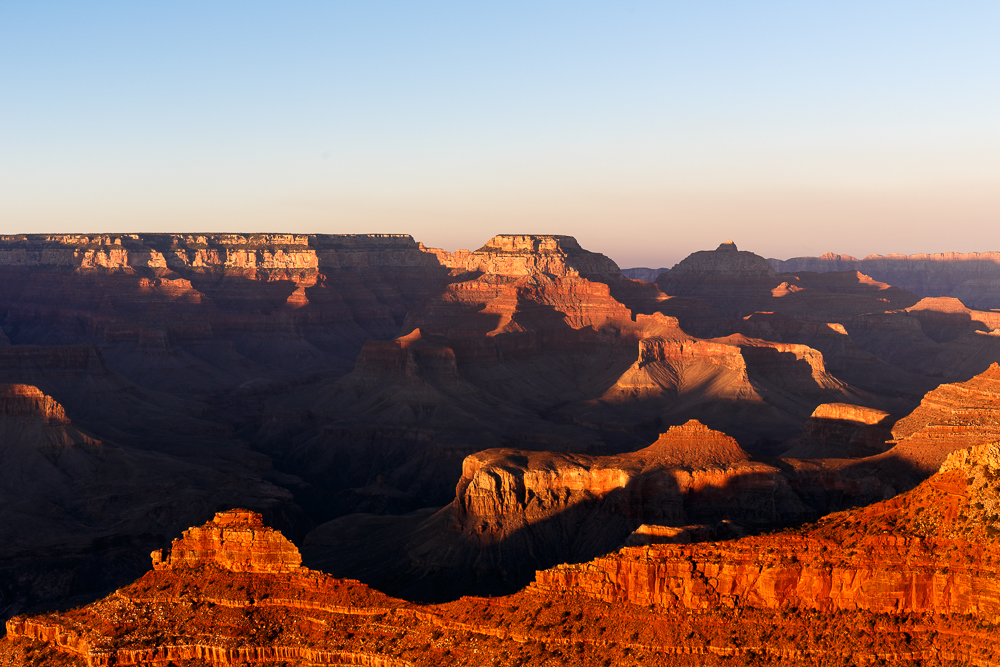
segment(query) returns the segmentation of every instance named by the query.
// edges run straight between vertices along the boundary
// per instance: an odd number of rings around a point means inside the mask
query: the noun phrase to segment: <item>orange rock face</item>
[[[174,540],[168,554],[159,549],[151,554],[154,569],[161,570],[198,567],[207,564],[213,564],[233,572],[274,573],[290,572],[301,566],[301,557],[297,548],[280,533],[264,525],[261,514],[237,509],[218,513],[213,520],[202,526],[186,530],[182,537]]]
[[[507,449],[489,449],[466,458],[453,503],[410,530],[405,553],[410,563],[401,568],[421,573],[417,579],[435,583],[430,590],[415,590],[410,593],[433,600],[463,586],[482,593],[509,591],[528,582],[535,569],[562,562],[578,562],[619,547],[643,524],[684,528],[688,541],[743,534],[745,528],[799,522],[818,514],[801,500],[778,467],[753,460],[733,439],[694,420],[667,430],[651,445],[632,453],[608,456]]]
[[[474,252],[462,250],[452,253],[436,249],[424,249],[438,257],[442,264],[452,269],[507,276],[525,276],[534,273],[541,273],[556,276],[574,276],[579,275],[614,276],[620,272],[617,265],[606,256],[584,250],[573,237],[553,235],[504,235],[495,236],[483,246]]]
[[[417,605],[389,597],[358,583],[298,567],[285,572],[233,571],[208,560],[189,567],[157,569],[100,601],[70,611],[12,618],[0,643],[0,666],[19,667],[41,664],[79,667],[135,665],[162,667],[347,664],[386,667],[553,664],[593,666],[613,664],[714,665],[808,665],[949,663],[988,666],[1000,659],[992,629],[1000,617],[1000,597],[995,576],[995,547],[976,550],[954,540],[945,560],[934,552],[929,530],[920,535],[894,533],[861,509],[828,520],[813,531],[706,545],[629,548],[590,563],[540,572],[534,585],[504,598],[466,598],[441,605]],[[995,447],[956,455],[919,495],[962,490],[967,473],[978,479],[996,473],[1000,454]],[[255,515],[238,510],[219,514],[211,524],[247,531],[260,529]],[[895,501],[872,512],[901,519],[915,515]],[[996,494],[977,492],[979,482],[972,482],[973,496],[993,500]],[[861,527],[861,536],[851,537],[852,527]]]
[[[35,386],[19,384],[5,384],[0,386],[0,416],[21,416],[39,418],[54,423],[68,423],[69,421],[62,406]]]
[[[890,453],[923,470],[932,471],[942,464],[946,457],[953,451],[1000,439],[1000,364],[994,363],[989,369],[966,382],[942,385],[927,394],[918,408],[895,424],[891,432],[897,443]]]
[[[534,587],[547,592],[584,591],[598,599],[699,609],[746,606],[761,608],[828,611],[857,610],[898,614],[912,613],[972,614],[990,624],[1000,623],[1000,581],[997,577],[999,517],[993,512],[1000,502],[995,480],[1000,471],[1000,445],[992,444],[953,453],[935,476],[907,494],[867,508],[831,515],[814,527],[778,534],[747,538],[729,543],[631,548],[581,565],[564,565],[538,574]]]
[[[467,526],[468,533],[487,541],[498,541],[528,524],[537,523],[562,515],[578,504],[591,510],[603,500],[616,506],[621,517],[658,517],[686,525],[696,517],[712,521],[713,503],[720,495],[746,493],[745,503],[731,503],[741,520],[775,522],[782,512],[798,513],[806,510],[791,497],[783,499],[789,506],[782,508],[775,498],[787,492],[775,468],[751,461],[749,455],[732,439],[693,420],[682,426],[672,427],[649,446],[634,453],[605,457],[506,450],[488,450],[466,458],[456,493],[456,518]],[[758,517],[756,511],[771,508]]]

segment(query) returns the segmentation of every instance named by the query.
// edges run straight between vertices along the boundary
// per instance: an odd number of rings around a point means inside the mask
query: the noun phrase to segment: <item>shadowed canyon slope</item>
[[[905,255],[871,255],[862,259],[833,253],[826,253],[818,257],[799,257],[786,260],[768,259],[777,271],[787,272],[810,271],[816,272],[856,270],[924,297],[953,297],[962,300],[967,306],[989,310],[1000,308],[1000,252],[962,253],[946,253]]]
[[[1000,440],[1000,404],[997,400],[1000,364],[964,383],[943,385],[928,394],[918,408],[891,428],[885,412],[844,404],[820,405],[807,422],[803,435],[783,458],[754,459],[731,438],[694,421],[667,430],[653,444],[632,453],[608,456],[493,448],[466,458],[453,503],[432,515],[418,512],[398,517],[345,516],[322,525],[305,538],[306,562],[321,569],[360,579],[408,599],[440,601],[468,591],[483,595],[510,593],[528,583],[534,571],[561,563],[585,561],[629,543],[692,542],[737,537],[771,527],[797,525],[847,507],[867,505],[911,489],[932,474],[954,450]]]
[[[697,539],[729,529],[725,519],[745,530],[809,519],[914,486],[949,452],[890,429],[942,384],[968,382],[1000,359],[996,315],[945,299],[925,299],[856,271],[778,273],[766,260],[728,244],[692,256],[653,283],[624,278],[613,261],[562,235],[498,235],[475,251],[445,252],[397,235],[142,234],[138,235],[29,235],[0,237],[0,425],[4,505],[0,534],[0,607],[4,615],[85,602],[140,575],[147,554],[211,512],[238,505],[255,510],[299,544],[310,534],[307,556],[335,540],[349,556],[365,538],[396,550],[394,591],[428,582],[423,572],[466,564],[473,544],[484,567],[453,591],[497,580],[507,589],[555,559],[578,560],[612,549],[642,524],[667,515]],[[485,471],[505,469],[512,479],[534,479],[541,466],[566,483],[589,470],[625,470],[626,484],[598,494],[585,484],[537,507],[516,495],[503,498],[495,511],[456,499],[456,484],[486,491]],[[639,463],[651,442],[694,419],[750,458],[709,464]],[[745,470],[741,484],[680,480],[674,469],[701,481],[702,470]],[[588,525],[588,516],[605,516],[615,527],[560,542],[551,536]],[[458,531],[460,547],[442,555],[439,546],[448,531]],[[690,488],[706,490],[693,504],[678,504],[679,493]],[[773,498],[771,513],[756,513],[751,498]],[[482,461],[480,480],[464,473],[463,461]],[[907,440],[918,453],[897,458]]]

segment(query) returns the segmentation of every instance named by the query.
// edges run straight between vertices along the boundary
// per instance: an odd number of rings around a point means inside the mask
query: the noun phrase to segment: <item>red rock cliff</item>
[[[40,418],[53,423],[69,423],[63,408],[59,403],[36,387],[23,384],[1,384],[0,389],[0,416]]]
[[[1000,581],[997,577],[999,518],[994,512],[1000,501],[994,481],[1000,470],[1000,445],[990,444],[952,454],[937,474],[910,492],[871,507],[830,515],[815,527],[715,544],[631,548],[581,565],[566,565],[538,573],[534,587],[546,592],[583,591],[594,598],[693,609],[744,606],[762,608],[830,611],[865,610],[882,613],[972,614],[988,623],[1000,622]]]
[[[1000,364],[994,363],[984,372],[965,382],[941,385],[924,396],[918,408],[895,424],[891,432],[897,443],[886,455],[904,458],[908,463],[928,472],[935,470],[952,451],[1000,439]]]
[[[846,664],[958,664],[982,667],[998,664],[993,626],[997,604],[988,587],[965,592],[963,579],[950,573],[968,568],[970,553],[952,549],[951,569],[915,577],[913,567],[891,574],[882,563],[877,577],[819,566],[837,540],[828,534],[810,542],[790,536],[767,553],[772,563],[762,571],[733,544],[677,548],[696,557],[663,561],[664,548],[624,550],[616,568],[590,567],[605,576],[600,587],[590,571],[583,577],[550,576],[548,581],[503,598],[464,598],[442,605],[416,605],[386,596],[359,583],[300,568],[285,573],[233,572],[208,561],[199,566],[155,570],[101,600],[72,610],[10,619],[0,643],[0,666],[48,665],[80,667],[203,665],[366,665],[372,667],[556,664],[585,666],[626,665],[739,665],[840,666]],[[919,541],[879,535],[870,540],[869,562],[887,553],[905,553],[888,564],[919,563],[925,551]],[[1000,456],[975,454],[954,462],[961,474],[998,463]],[[223,525],[257,524],[255,518],[224,512]]]
[[[261,515],[247,510],[236,509],[217,513],[213,520],[201,526],[186,530],[181,538],[175,539],[168,553],[158,550],[151,553],[154,569],[158,570],[196,567],[209,563],[214,564],[234,572],[278,573],[290,572],[301,566],[301,557],[296,547],[279,532],[265,526]]]
[[[621,275],[618,266],[606,256],[583,249],[573,237],[556,235],[522,235],[502,234],[495,236],[475,252],[464,250],[451,253],[442,250],[425,248],[426,252],[433,253],[444,265],[457,270],[509,276],[522,276],[537,272],[557,276],[593,275],[608,278]]]

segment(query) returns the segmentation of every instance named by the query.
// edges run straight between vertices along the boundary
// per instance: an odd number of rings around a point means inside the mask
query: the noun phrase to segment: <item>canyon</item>
[[[893,262],[768,260],[729,243],[690,256],[652,281],[627,278],[612,260],[558,235],[497,235],[475,251],[431,249],[405,235],[107,234],[0,236],[0,609],[3,617],[78,607],[81,620],[94,600],[126,619],[112,591],[142,587],[144,623],[155,624],[158,586],[178,592],[166,617],[196,633],[205,587],[260,586],[308,597],[344,590],[341,608],[379,607],[370,615],[336,612],[284,622],[277,606],[263,613],[251,653],[237,651],[237,617],[252,607],[210,603],[232,631],[224,646],[202,636],[151,655],[149,634],[126,653],[101,653],[122,629],[75,630],[80,651],[53,648],[64,630],[11,630],[4,659],[44,654],[56,664],[129,664],[126,660],[422,664],[422,655],[474,665],[469,636],[504,665],[556,656],[585,664],[670,654],[677,665],[719,658],[809,661],[814,653],[759,653],[699,640],[737,608],[748,618],[764,619],[772,602],[784,610],[806,593],[771,598],[730,572],[729,592],[703,593],[684,563],[729,561],[787,583],[788,570],[760,570],[760,550],[775,549],[774,562],[830,551],[797,587],[824,589],[827,565],[862,583],[889,575],[846,553],[872,551],[880,562],[929,575],[942,551],[969,555],[972,545],[919,536],[927,548],[851,539],[836,518],[908,499],[931,508],[927,488],[951,489],[958,481],[939,482],[954,454],[1000,440],[1000,314],[991,311],[989,256],[906,259],[904,277],[941,267],[923,283],[886,272]],[[808,627],[807,614],[904,614],[874,603],[853,608],[816,599],[770,630],[796,647],[793,629]],[[611,568],[637,580],[670,570],[670,587],[692,587],[684,597],[629,598],[639,584],[603,573]],[[942,621],[912,620],[943,635],[993,617],[962,618],[956,602]],[[614,639],[587,634],[619,604],[632,604]],[[901,635],[871,631],[871,654],[902,655]],[[952,646],[906,630],[942,661]],[[733,641],[768,643],[745,621]],[[542,607],[544,619],[545,630],[514,628]],[[419,646],[387,628],[404,618]],[[887,534],[914,529],[916,519],[895,518]],[[533,638],[511,650],[510,633]]]
[[[992,443],[953,452],[932,476],[907,493],[867,507],[831,514],[817,524],[723,542],[629,546],[586,563],[544,570],[522,591],[500,598],[466,598],[439,605],[420,605],[387,596],[353,580],[338,579],[300,566],[298,552],[281,534],[263,525],[262,515],[242,509],[219,512],[210,522],[186,531],[167,552],[153,551],[153,570],[102,600],[70,611],[11,618],[0,646],[0,664],[107,665],[363,664],[372,665],[674,664],[687,665],[996,664],[1000,658],[992,635],[1000,616],[998,564],[1000,445]],[[734,444],[714,439],[707,462],[741,458]]]

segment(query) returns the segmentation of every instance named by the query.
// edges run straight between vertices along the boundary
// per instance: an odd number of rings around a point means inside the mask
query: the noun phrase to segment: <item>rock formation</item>
[[[437,257],[442,265],[454,270],[508,276],[526,276],[536,272],[554,276],[594,276],[613,277],[620,273],[618,266],[606,256],[584,250],[573,237],[553,235],[521,235],[501,234],[494,237],[479,249],[473,252],[462,250],[452,253],[437,249],[422,248]]]
[[[785,513],[794,517],[805,511],[792,497],[781,497],[784,491],[773,467],[752,463],[748,454],[732,439],[693,420],[684,425],[671,428],[650,445],[631,454],[603,457],[508,450],[488,450],[466,458],[456,492],[455,517],[466,533],[485,544],[500,542],[524,527],[551,519],[568,520],[567,513],[573,506],[612,503],[615,507],[602,513],[620,517],[620,528],[633,516],[637,519],[658,517],[683,524],[737,518],[742,521],[768,523],[780,521]],[[743,495],[742,499],[715,506],[712,498],[728,487],[730,494]],[[566,535],[601,529],[582,516],[579,528],[564,531]]]
[[[1000,364],[994,363],[989,369],[966,382],[942,385],[927,394],[918,408],[895,424],[891,430],[897,444],[888,453],[921,471],[933,471],[954,451],[1000,439]]]
[[[33,385],[0,385],[0,524],[5,539],[0,547],[0,609],[7,615],[29,608],[85,599],[95,589],[106,589],[123,579],[138,575],[145,567],[138,555],[161,543],[160,533],[179,529],[187,514],[215,506],[222,497],[236,498],[270,510],[289,501],[288,493],[262,479],[260,464],[249,452],[241,465],[228,464],[229,471],[210,467],[211,453],[206,451],[198,463],[154,452],[137,450],[97,437],[70,421],[62,405]]]
[[[736,314],[750,308],[749,312],[767,309],[756,305],[771,294],[769,293],[781,283],[776,273],[767,260],[753,253],[739,250],[731,240],[723,243],[714,251],[700,251],[694,253],[657,278],[657,284],[665,294],[701,299],[707,301],[719,312],[725,315]]]
[[[835,403],[819,405],[806,423],[802,436],[795,445],[783,453],[783,457],[798,458],[857,458],[874,455],[882,452],[892,446],[886,443],[892,438],[890,427],[893,420],[890,414],[883,411],[850,404]]]
[[[181,538],[175,539],[167,556],[162,549],[151,553],[154,569],[175,569],[181,567],[198,567],[205,564],[212,564],[233,572],[280,573],[293,571],[301,565],[301,558],[295,546],[280,533],[264,525],[262,516],[258,513],[240,509],[217,513],[212,521],[202,526],[186,530]]]
[[[553,594],[579,592],[613,604],[626,600],[634,604],[693,609],[754,608],[827,614],[858,610],[901,617],[912,614],[970,615],[990,625],[1000,622],[1000,588],[995,571],[1000,518],[994,511],[1000,503],[996,482],[1000,469],[1000,446],[994,443],[952,453],[938,473],[907,494],[865,508],[831,515],[814,526],[726,543],[628,548],[581,565],[564,565],[539,573],[532,588]]]
[[[1000,440],[1000,433],[990,426],[995,408],[994,384],[1000,376],[999,365],[961,385],[944,385],[927,396],[925,404],[893,426],[894,417],[884,412],[852,404],[819,405],[786,459],[753,460],[735,441],[694,421],[667,430],[655,443],[632,453],[610,456],[503,449],[486,450],[466,458],[453,503],[433,516],[410,514],[349,538],[356,526],[348,517],[322,527],[307,542],[308,562],[346,576],[359,577],[411,599],[440,600],[463,590],[494,594],[510,592],[529,579],[531,567],[584,560],[622,545],[723,539],[777,525],[790,525],[837,511],[890,498],[921,483],[956,449]],[[376,564],[361,556],[372,551],[380,555]]]
[[[667,430],[652,444],[633,453],[607,456],[511,449],[490,449],[467,457],[451,504],[434,515],[412,523],[401,516],[396,533],[369,536],[367,547],[388,555],[381,567],[353,560],[352,547],[329,537],[306,540],[309,563],[385,586],[409,599],[448,600],[461,591],[496,594],[513,591],[528,582],[535,569],[557,563],[584,560],[618,547],[643,523],[677,526],[698,526],[706,537],[731,524],[754,528],[800,522],[819,514],[801,502],[778,467],[753,460],[733,439],[693,420]],[[344,522],[332,522],[349,530]]]
[[[675,273],[670,278],[691,274],[724,275],[744,277],[757,276],[769,277],[775,275],[775,271],[765,259],[751,252],[739,251],[734,241],[729,240],[724,242],[714,251],[701,251],[693,253],[673,267],[671,271]]]
[[[541,572],[529,588],[504,598],[466,598],[443,605],[416,605],[386,596],[360,584],[296,566],[282,571],[230,570],[212,559],[180,563],[169,557],[137,581],[92,604],[72,610],[10,619],[0,646],[0,666],[17,667],[38,664],[83,666],[120,665],[182,665],[355,664],[376,666],[573,664],[757,665],[778,662],[785,665],[900,664],[948,662],[989,666],[999,658],[990,628],[996,623],[999,603],[991,565],[994,545],[974,553],[958,541],[944,557],[927,553],[935,528],[915,537],[881,532],[890,525],[884,520],[870,524],[856,511],[832,518],[806,534],[743,539],[728,543],[630,548],[590,563]],[[946,513],[968,506],[969,498],[951,499],[969,473],[974,489],[995,472],[1000,457],[994,448],[952,457],[952,467],[928,482],[928,500],[948,496]],[[259,517],[239,511],[223,513],[203,528],[214,532],[220,519],[235,542],[256,543]],[[896,499],[872,510],[880,517],[914,516]],[[869,551],[841,551],[838,544],[865,544]],[[269,562],[286,557],[287,549],[280,545]]]
[[[403,543],[430,544],[441,532],[427,514],[453,501],[465,458],[482,451],[562,452],[551,457],[611,457],[633,453],[692,418],[731,437],[753,457],[774,456],[809,440],[827,448],[797,454],[859,456],[878,450],[877,434],[855,438],[847,424],[820,426],[809,418],[821,404],[846,403],[899,416],[909,414],[938,384],[966,382],[1000,359],[993,314],[942,301],[927,301],[852,269],[834,273],[773,273],[760,258],[725,244],[715,252],[697,254],[653,283],[624,278],[613,261],[561,235],[498,235],[474,251],[428,250],[406,235],[190,234],[9,235],[0,239],[0,383],[37,389],[10,389],[2,398],[6,503],[0,512],[0,607],[4,615],[86,597],[139,573],[149,552],[204,515],[238,504],[263,513],[295,539],[333,521],[357,537],[351,521],[393,532],[371,514],[401,514],[387,562],[412,561]],[[835,462],[811,459],[737,464],[778,467],[794,495],[818,514],[909,488],[934,469],[909,464],[902,443],[882,454]],[[719,515],[744,492],[736,488],[702,506]],[[363,544],[343,548],[364,562]]]
[[[579,420],[595,423],[631,419],[639,423],[653,419],[666,425],[694,418],[736,437],[755,453],[774,454],[760,448],[761,440],[783,441],[801,431],[803,422],[819,403],[837,401],[863,402],[877,400],[839,380],[827,371],[823,353],[806,345],[778,342],[738,335],[705,340],[686,335],[673,318],[639,315],[636,319],[646,335],[639,340],[638,358],[599,398],[561,410]]]

